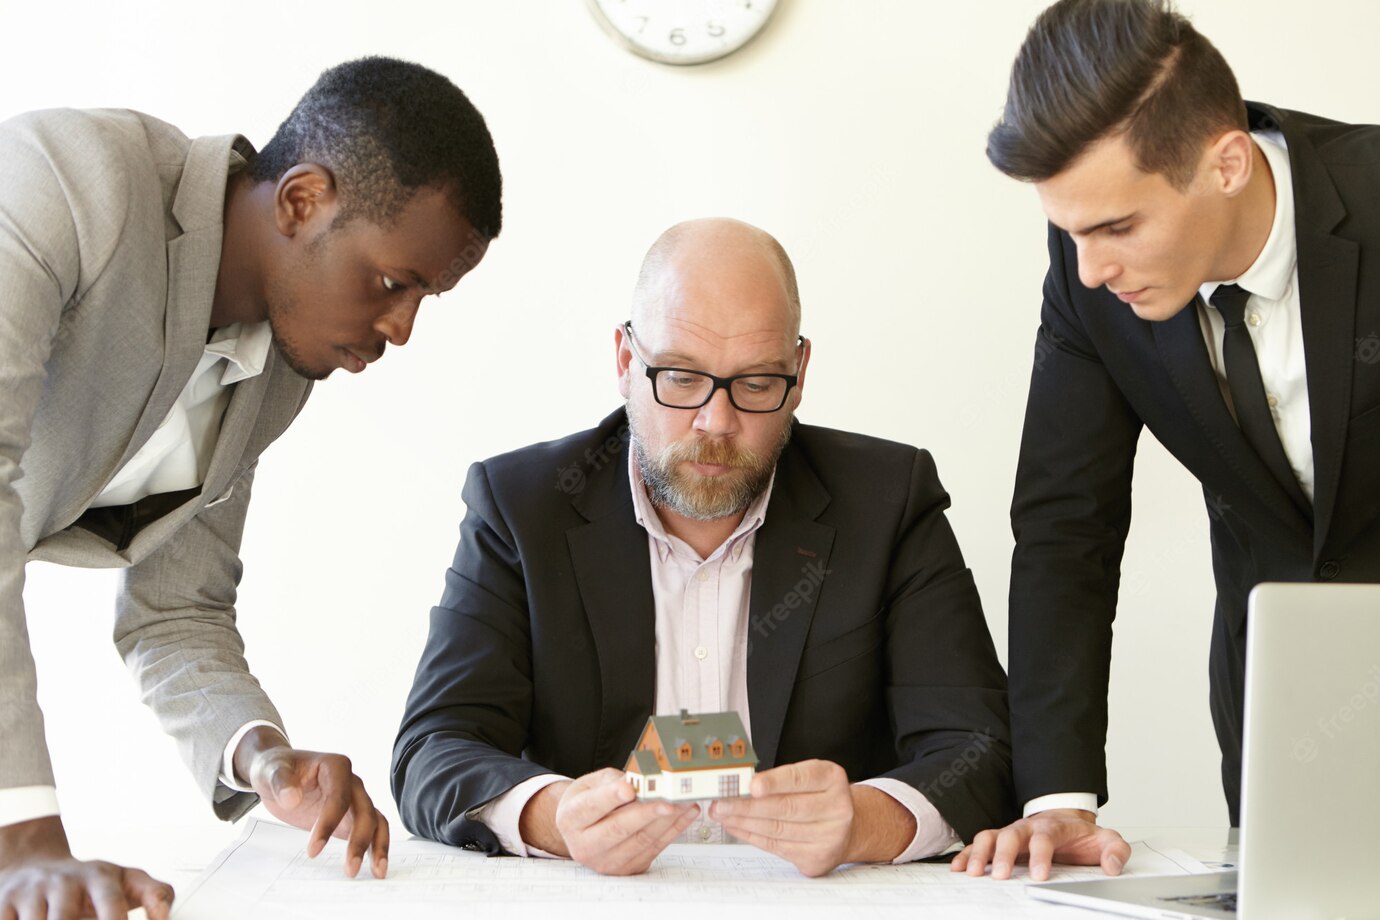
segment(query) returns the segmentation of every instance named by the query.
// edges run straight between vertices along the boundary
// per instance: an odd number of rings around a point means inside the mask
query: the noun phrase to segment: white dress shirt
[[[130,504],[151,495],[193,488],[204,482],[234,383],[262,374],[272,343],[271,329],[266,321],[247,326],[235,324],[216,330],[210,337],[201,360],[168,415],[139,451],[119,470],[90,507]],[[61,813],[54,786],[32,786],[0,790],[0,827]],[[232,738],[225,751],[221,781],[239,792],[253,791],[234,780],[232,757],[236,746],[250,729],[264,724],[285,735],[281,727],[257,720],[240,728]]]
[[[746,511],[736,530],[705,559],[683,540],[667,533],[648,496],[632,449],[629,453],[630,479],[636,521],[647,531],[655,609],[656,713],[737,711],[751,737],[751,722],[747,686],[747,649],[752,567],[756,532],[763,524],[775,477]],[[863,782],[890,795],[913,814],[918,829],[910,845],[894,861],[905,862],[945,850],[959,838],[931,803],[916,789],[894,778],[882,777]],[[567,777],[547,773],[529,779],[469,814],[493,831],[505,849],[518,855],[552,855],[525,844],[519,833],[520,815],[528,800],[542,788]],[[725,843],[724,830],[702,812],[680,838],[681,842]]]
[[[1305,495],[1311,502],[1314,492],[1314,464],[1298,280],[1295,214],[1291,167],[1283,134],[1272,132],[1254,132],[1252,136],[1271,169],[1275,188],[1275,211],[1268,239],[1254,262],[1239,278],[1208,282],[1200,287],[1201,302],[1197,311],[1207,350],[1224,399],[1234,415],[1223,356],[1225,321],[1209,300],[1219,285],[1235,283],[1248,292],[1245,319],[1255,350],[1268,402],[1284,451]],[[1025,816],[1055,808],[1078,808],[1097,813],[1095,793],[1061,793],[1034,798],[1023,807]]]

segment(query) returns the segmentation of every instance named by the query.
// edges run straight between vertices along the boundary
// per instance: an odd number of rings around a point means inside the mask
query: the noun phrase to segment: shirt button
[[[1326,580],[1331,580],[1336,578],[1340,573],[1340,566],[1336,561],[1328,560],[1321,565],[1318,572],[1319,577]]]
[[[703,646],[697,646],[694,650],[695,657],[700,660],[704,660],[708,654],[708,650]]]
[[[1276,408],[1278,404],[1278,400],[1273,394],[1267,396],[1267,401],[1268,405],[1272,408]]]
[[[712,833],[711,829],[707,827],[701,827],[699,833],[701,840],[708,841]]]
[[[703,582],[707,580],[709,576],[709,572],[702,570],[696,575],[696,579],[700,582]]]
[[[1255,327],[1261,326],[1262,318],[1260,314],[1253,312],[1248,317],[1247,321],[1250,326]]]

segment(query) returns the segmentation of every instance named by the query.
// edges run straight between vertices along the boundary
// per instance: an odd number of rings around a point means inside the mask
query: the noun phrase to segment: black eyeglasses
[[[725,389],[733,406],[740,411],[752,413],[774,413],[784,406],[790,390],[798,384],[799,374],[745,374],[721,377],[686,368],[649,366],[633,342],[631,320],[624,323],[632,352],[645,367],[647,377],[652,381],[654,397],[658,403],[669,408],[696,409],[708,403],[718,389]],[[804,337],[799,335],[797,347],[804,346]]]

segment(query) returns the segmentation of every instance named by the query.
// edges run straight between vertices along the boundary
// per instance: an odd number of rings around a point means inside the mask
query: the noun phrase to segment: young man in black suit
[[[1095,824],[1095,810],[1107,797],[1105,755],[1108,674],[1122,550],[1130,522],[1132,457],[1145,427],[1201,481],[1207,504],[1217,593],[1210,660],[1211,708],[1223,757],[1222,778],[1233,825],[1238,819],[1247,595],[1260,581],[1380,580],[1380,296],[1380,130],[1242,101],[1234,76],[1217,50],[1163,0],[1061,0],[1038,18],[1014,64],[1004,116],[989,137],[988,156],[1002,172],[1035,185],[1049,222],[1049,263],[1012,511],[1016,540],[1010,592],[1009,658],[1016,792],[1026,817],[1000,831],[985,831],[955,862],[955,869],[1007,878],[1018,855],[1028,853],[1034,878],[1045,877],[1051,860],[1095,864],[1116,875],[1130,852],[1118,834]]]
[[[811,876],[851,861],[902,861],[930,855],[1012,816],[1005,686],[976,590],[943,512],[949,505],[928,452],[913,447],[795,422],[811,348],[799,334],[800,304],[791,262],[774,238],[738,221],[706,220],[677,225],[657,240],[643,265],[629,322],[615,329],[616,370],[625,405],[591,430],[477,463],[469,470],[461,537],[395,745],[393,787],[405,826],[421,836],[493,852],[568,857],[607,874],[641,873],[667,844],[691,828],[696,841],[721,834],[694,806],[639,801],[620,770],[653,713],[734,711],[742,715],[760,762],[748,798],[718,800],[707,814],[733,836],[782,856]]]

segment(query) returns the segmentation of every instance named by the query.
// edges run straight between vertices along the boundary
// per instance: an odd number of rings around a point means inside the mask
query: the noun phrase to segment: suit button
[[[1340,574],[1340,566],[1336,561],[1328,560],[1319,567],[1318,574],[1320,578],[1327,580],[1335,579]]]

